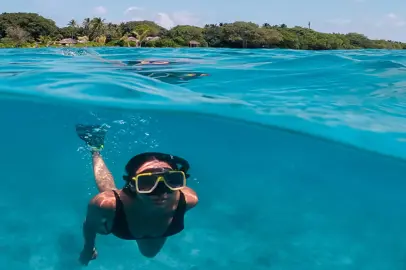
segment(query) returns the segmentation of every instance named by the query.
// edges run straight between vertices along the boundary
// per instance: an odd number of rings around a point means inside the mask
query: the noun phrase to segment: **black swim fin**
[[[76,127],[76,131],[79,138],[83,140],[91,149],[95,151],[99,151],[103,149],[104,145],[104,141],[105,135],[107,131],[107,126],[105,125],[87,125],[77,124]]]

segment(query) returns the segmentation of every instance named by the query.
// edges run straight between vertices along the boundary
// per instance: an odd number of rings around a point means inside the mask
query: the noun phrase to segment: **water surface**
[[[119,186],[123,184],[121,178],[126,161],[139,152],[153,150],[175,153],[190,160],[192,177],[189,185],[199,193],[200,205],[186,216],[186,231],[170,239],[160,254],[153,260],[142,258],[135,243],[120,241],[109,236],[96,239],[100,257],[89,265],[88,269],[174,269],[401,269],[405,267],[406,184],[404,98],[405,53],[398,51],[346,51],[320,52],[273,50],[102,48],[98,49],[67,49],[0,50],[0,122],[3,128],[0,135],[3,193],[0,203],[4,213],[0,229],[2,237],[0,263],[11,269],[79,269],[77,260],[82,244],[81,227],[88,200],[96,193],[89,154],[75,134],[74,125],[78,123],[105,123],[110,126],[103,155]],[[164,65],[140,64],[142,60],[170,62]]]

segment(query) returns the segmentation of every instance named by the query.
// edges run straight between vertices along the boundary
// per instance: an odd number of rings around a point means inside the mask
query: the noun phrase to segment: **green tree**
[[[52,37],[48,36],[40,36],[39,41],[41,44],[47,47],[54,43],[55,41]]]
[[[6,34],[9,39],[13,42],[19,46],[24,43],[28,41],[30,38],[30,37],[29,33],[20,27],[18,26],[11,26],[6,29]]]
[[[238,48],[257,47],[264,43],[264,37],[262,36],[263,32],[262,32],[257,24],[250,22],[237,21],[233,23],[222,26],[223,28],[223,41],[228,45],[226,46],[234,47]]]
[[[266,23],[260,25],[250,22],[238,21],[230,23],[207,24],[203,28],[189,25],[179,25],[168,30],[151,21],[131,21],[118,24],[107,22],[101,18],[85,18],[80,25],[74,20],[69,21],[66,26],[58,28],[54,21],[43,17],[35,13],[27,13],[19,12],[15,13],[0,13],[0,38],[1,47],[33,46],[25,43],[32,43],[38,41],[43,45],[50,46],[57,40],[70,37],[79,39],[84,43],[76,46],[135,46],[139,45],[153,47],[176,47],[187,46],[191,40],[198,41],[202,46],[240,48],[277,48],[312,50],[358,49],[362,48],[375,49],[406,49],[406,43],[389,40],[373,40],[362,34],[356,33],[321,33],[306,27],[299,26],[289,27],[285,24],[273,25]],[[146,37],[158,37],[151,40]],[[134,42],[135,38],[141,42]]]
[[[198,41],[201,45],[206,46],[207,42],[205,41],[204,36],[203,29],[199,27],[195,26],[185,25],[178,25],[180,26],[176,26],[169,30],[165,37],[172,39],[174,42],[181,46],[188,46],[189,42],[193,40]]]
[[[146,46],[151,47],[179,47],[179,46],[176,42],[171,39],[167,38],[162,38],[160,39],[146,42]]]
[[[77,32],[77,28],[78,26],[76,20],[72,19],[73,20],[69,21],[68,26],[69,30],[71,33],[71,38],[75,38],[73,37],[76,36]]]
[[[91,19],[89,18],[85,18],[82,23],[83,32],[83,36],[84,35],[89,37],[91,32],[90,30],[91,26]]]
[[[349,40],[351,45],[357,48],[371,48],[372,44],[372,43],[365,35],[356,33],[348,33],[347,35],[346,33],[346,38]]]
[[[139,41],[140,46],[145,43],[147,37],[149,36],[151,30],[152,32],[153,30],[149,25],[145,24],[137,24],[135,28],[131,33],[132,34],[136,37]]]
[[[168,30],[151,21],[144,20],[142,21],[130,21],[125,23],[121,23],[120,26],[119,26],[123,34],[128,33],[128,34],[135,30],[140,29],[137,27],[140,27],[144,29],[148,29],[149,33],[148,35],[153,37],[166,35],[165,34],[169,31]]]
[[[203,37],[206,42],[207,42],[208,46],[213,47],[223,47],[224,45],[223,39],[224,41],[223,29],[219,26],[215,24],[211,24],[209,25],[205,25],[203,32]]]
[[[20,12],[16,13],[2,13],[0,16],[0,36],[5,37],[7,28],[12,27],[18,27],[22,29],[29,34],[30,37],[36,40],[38,40],[40,36],[54,36],[58,34],[58,28],[53,20],[45,18],[35,13],[23,13]]]
[[[117,24],[109,23],[105,25],[104,33],[106,37],[107,42],[109,42],[112,40],[116,40],[120,39],[123,35],[124,34],[121,29]]]
[[[89,35],[89,39],[93,41],[95,38],[103,34],[104,34],[105,27],[104,22],[106,20],[99,17],[95,17],[97,18],[93,18],[90,22],[89,28],[90,33]]]

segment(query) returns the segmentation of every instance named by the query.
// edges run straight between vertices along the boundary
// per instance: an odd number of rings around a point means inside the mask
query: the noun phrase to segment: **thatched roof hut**
[[[197,41],[191,40],[193,41],[189,41],[189,47],[196,47],[200,46],[200,43]]]
[[[130,37],[127,38],[127,42],[132,42],[136,43],[137,48],[139,45],[140,47],[140,41],[135,37],[130,36]]]
[[[128,37],[127,40],[131,42],[138,42],[139,40],[137,38],[133,37]]]
[[[146,36],[146,41],[155,41],[160,39],[160,37],[156,36],[155,37],[149,36],[147,38]]]
[[[78,43],[75,39],[69,38],[65,38],[67,39],[63,39],[58,42],[59,44],[67,46],[74,45],[72,44],[76,44]]]

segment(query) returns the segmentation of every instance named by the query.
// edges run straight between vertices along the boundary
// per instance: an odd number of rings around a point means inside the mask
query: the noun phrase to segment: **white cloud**
[[[129,14],[134,12],[135,11],[143,11],[144,9],[140,7],[133,6],[128,8],[124,11],[124,14]]]
[[[387,13],[387,17],[391,19],[396,19],[399,17],[397,15],[393,13],[389,13],[388,15]]]
[[[124,15],[131,16],[131,20],[150,20],[155,22],[159,25],[165,28],[169,29],[177,25],[196,25],[201,21],[198,17],[191,13],[187,11],[179,11],[171,13],[171,14],[163,12],[159,12],[157,13],[153,11],[148,11],[143,8],[135,6],[131,6],[124,11]]]
[[[173,27],[177,25],[196,25],[201,21],[198,17],[191,13],[186,11],[180,11],[170,14],[162,12],[158,13],[157,12],[156,18],[154,21],[159,25],[163,27],[168,29]]]
[[[168,29],[173,27],[175,26],[175,22],[171,19],[169,15],[166,13],[159,12],[157,15],[157,19],[155,21],[157,24],[163,27]]]
[[[107,13],[107,9],[106,8],[102,6],[97,6],[99,7],[94,8],[94,12],[99,15],[102,15]]]

